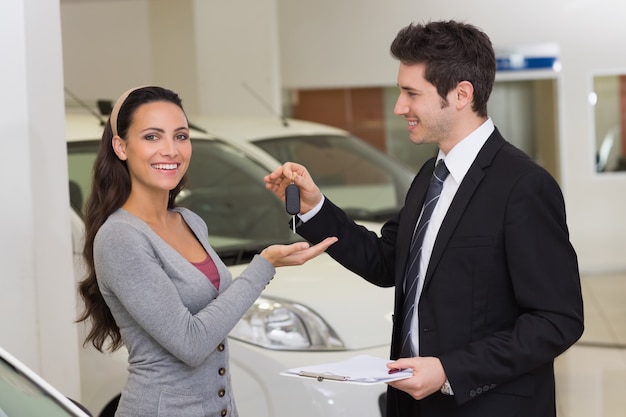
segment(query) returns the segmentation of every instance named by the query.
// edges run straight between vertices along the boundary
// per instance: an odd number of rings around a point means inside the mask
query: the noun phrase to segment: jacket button
[[[224,376],[226,372],[226,369],[222,367],[223,368],[220,368],[218,372],[220,376]]]
[[[226,391],[224,390],[226,389],[221,389],[218,391],[218,395],[220,398],[225,396]]]
[[[483,391],[481,387],[478,387],[476,390],[476,394],[482,394]]]
[[[226,409],[222,409],[220,415],[223,417],[225,417],[228,413]]]
[[[475,390],[471,390],[469,394],[472,398],[476,396],[477,394]]]
[[[483,392],[484,390],[485,392],[489,390],[490,389],[491,389],[489,385],[485,385],[483,388]]]
[[[217,346],[217,350],[220,352],[224,351],[225,347],[226,346],[222,343],[221,343]]]

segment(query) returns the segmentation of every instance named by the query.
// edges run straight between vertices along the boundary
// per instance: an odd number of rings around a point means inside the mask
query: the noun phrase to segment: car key
[[[300,196],[299,189],[293,181],[286,187],[285,192],[285,204],[286,210],[288,214],[292,215],[292,225],[293,233],[295,233],[295,228],[296,220],[295,215],[300,212]]]

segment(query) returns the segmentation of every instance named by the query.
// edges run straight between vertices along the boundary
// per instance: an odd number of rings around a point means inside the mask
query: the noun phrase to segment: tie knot
[[[433,174],[439,181],[443,182],[446,178],[448,176],[449,172],[445,163],[443,159],[439,159],[441,160],[438,160]]]

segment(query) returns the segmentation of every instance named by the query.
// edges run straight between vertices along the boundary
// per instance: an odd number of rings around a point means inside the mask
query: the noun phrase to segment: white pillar
[[[199,110],[203,115],[252,116],[264,116],[281,113],[280,59],[278,49],[278,21],[276,0],[262,0],[239,2],[230,2],[222,0],[194,0],[195,53],[198,77],[196,86],[198,91]]]
[[[0,91],[0,141],[2,153],[0,216],[0,345],[24,362],[67,396],[79,399],[78,344],[76,326],[73,322],[76,316],[70,225],[67,167],[64,134],[64,112],[60,12],[59,1],[41,0],[1,0],[0,5]]]
[[[190,115],[197,113],[198,109],[197,69],[195,55],[194,12],[192,0],[151,0],[147,3],[149,19],[149,36],[152,52],[151,58],[154,83],[173,90],[181,96],[185,110]]]

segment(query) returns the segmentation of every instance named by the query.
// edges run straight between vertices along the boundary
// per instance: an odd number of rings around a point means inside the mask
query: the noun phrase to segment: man
[[[351,221],[343,211],[323,197],[304,166],[288,162],[265,178],[267,187],[283,199],[286,185],[293,180],[300,189],[301,209],[297,233],[316,244],[328,235],[340,238],[327,252],[347,268],[378,286],[396,286],[390,368],[412,368],[412,378],[389,383],[387,416],[547,417],[556,415],[553,360],[579,339],[583,330],[583,309],[576,253],[569,242],[563,195],[552,177],[522,152],[504,140],[487,114],[487,103],[495,78],[495,57],[489,37],[472,25],[451,21],[405,26],[390,46],[392,55],[399,60],[398,84],[400,91],[394,111],[406,119],[412,143],[437,143],[439,156],[426,162],[415,177],[400,213],[383,226],[380,237]],[[425,201],[430,180],[443,191]],[[433,176],[436,161],[444,161]]]

